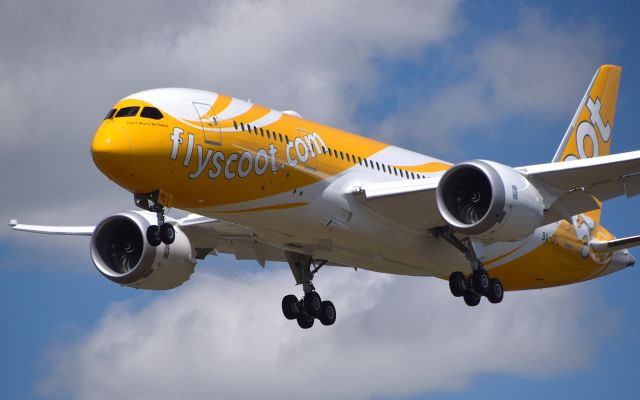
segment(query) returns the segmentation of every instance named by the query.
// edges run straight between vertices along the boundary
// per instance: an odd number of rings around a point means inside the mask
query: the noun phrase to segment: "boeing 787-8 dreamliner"
[[[115,103],[95,133],[91,150],[95,164],[110,179],[132,194],[140,210],[117,212],[91,227],[39,226],[10,223],[14,230],[52,234],[91,235],[91,258],[100,273],[117,284],[143,289],[172,289],[186,282],[194,271],[196,261],[218,253],[232,253],[238,259],[253,259],[263,266],[267,260],[288,262],[296,283],[302,286],[303,298],[287,294],[281,303],[284,316],[309,329],[317,318],[323,325],[333,325],[337,311],[331,301],[322,300],[311,281],[322,266],[354,267],[383,273],[447,278],[453,295],[476,307],[484,296],[492,303],[501,303],[505,291],[565,285],[602,276],[635,264],[628,248],[640,244],[640,236],[617,239],[599,224],[601,202],[621,195],[632,196],[640,192],[640,151],[609,155],[621,67],[604,65],[595,74],[550,164],[513,167],[486,160],[473,160],[454,164],[307,120],[291,110],[282,112],[218,93],[180,88],[154,89],[130,95]],[[193,213],[179,220],[165,215],[170,206]]]

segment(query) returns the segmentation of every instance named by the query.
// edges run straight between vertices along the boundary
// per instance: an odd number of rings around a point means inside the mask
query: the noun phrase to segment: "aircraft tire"
[[[334,306],[332,302],[328,301],[322,301],[321,306],[319,317],[321,323],[326,326],[334,325],[336,318],[336,311]]]
[[[319,317],[322,305],[322,301],[320,296],[317,292],[313,291],[305,294],[303,302],[304,307],[304,311],[313,317]]]
[[[296,317],[298,325],[303,329],[307,329],[311,328],[314,324],[314,317],[311,316],[305,313],[301,313]]]
[[[151,246],[156,247],[162,243],[162,242],[158,228],[156,225],[152,225],[147,228],[146,237],[148,242]]]
[[[163,223],[160,227],[159,232],[159,236],[162,242],[163,243],[169,245],[167,244],[172,244],[175,240],[175,230],[173,226],[169,223]]]
[[[489,276],[486,271],[482,268],[478,268],[473,272],[472,277],[472,284],[475,291],[480,294],[484,294],[488,293],[490,280]]]
[[[299,316],[300,312],[300,306],[299,301],[295,295],[286,295],[282,300],[282,310],[284,315],[286,319],[291,320],[295,319]]]
[[[459,271],[451,273],[449,280],[449,287],[452,295],[456,297],[460,297],[464,295],[465,290],[464,283],[465,277],[463,273]]]
[[[487,297],[490,302],[494,304],[500,303],[502,301],[504,294],[504,290],[500,280],[496,278],[490,279],[489,290],[487,294]]]
[[[466,304],[471,307],[477,306],[480,302],[481,298],[481,296],[473,292],[469,291],[468,291],[464,293],[463,297]]]

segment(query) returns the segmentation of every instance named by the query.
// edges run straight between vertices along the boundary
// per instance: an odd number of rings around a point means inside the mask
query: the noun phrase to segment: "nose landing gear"
[[[316,266],[313,260],[310,256],[290,252],[286,252],[285,254],[297,284],[303,284],[304,297],[299,299],[294,295],[288,295],[283,298],[282,303],[282,310],[285,317],[290,320],[296,319],[299,326],[304,329],[310,329],[314,324],[315,319],[318,319],[323,325],[328,326],[333,325],[336,319],[336,309],[331,301],[323,301],[311,282],[314,276],[327,261],[322,261]],[[310,269],[313,264],[313,270]]]
[[[164,217],[165,211],[165,207],[171,207],[172,196],[161,190],[159,190],[151,193],[139,194],[134,194],[134,201],[137,206],[151,212],[155,212],[157,217],[157,225],[151,225],[147,228],[146,237],[148,242],[151,246],[155,247],[163,243],[167,245],[172,244],[175,239],[175,229],[170,223],[166,223]]]

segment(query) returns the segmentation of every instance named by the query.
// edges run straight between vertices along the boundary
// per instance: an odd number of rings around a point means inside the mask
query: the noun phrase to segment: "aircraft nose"
[[[111,177],[115,174],[119,174],[124,171],[128,163],[131,151],[129,138],[125,131],[119,126],[111,121],[105,121],[97,131],[94,136],[91,149],[94,162],[96,165],[106,176]]]

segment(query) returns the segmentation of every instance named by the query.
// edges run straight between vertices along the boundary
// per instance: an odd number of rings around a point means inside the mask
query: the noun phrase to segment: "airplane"
[[[126,96],[112,107],[94,134],[91,150],[94,163],[105,176],[132,194],[139,210],[116,212],[93,226],[44,226],[9,223],[13,230],[49,234],[91,236],[90,250],[93,263],[101,274],[117,284],[140,289],[163,290],[179,287],[191,277],[197,261],[221,253],[233,254],[239,260],[255,260],[264,268],[266,261],[287,262],[304,296],[286,295],[281,303],[284,316],[306,330],[317,320],[331,326],[337,318],[334,303],[321,298],[312,281],[323,266],[358,268],[389,274],[435,277],[448,280],[451,294],[476,307],[484,296],[491,303],[501,303],[504,292],[566,285],[603,276],[634,265],[635,259],[627,249],[640,244],[640,235],[617,239],[600,224],[600,208],[603,201],[622,195],[633,196],[640,192],[640,151],[609,155],[621,66],[603,65],[597,70],[550,164],[511,167],[494,161],[476,159],[455,164],[308,120],[294,111],[279,111],[218,93],[182,88],[153,89]],[[171,207],[192,213],[177,219],[165,215]]]

